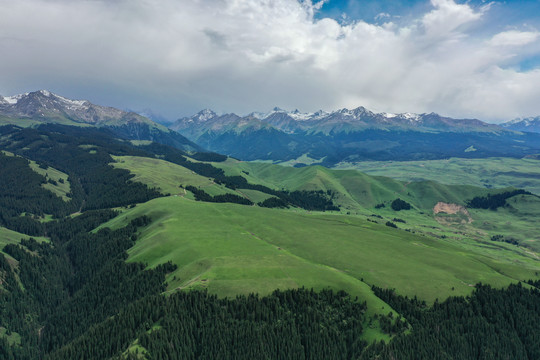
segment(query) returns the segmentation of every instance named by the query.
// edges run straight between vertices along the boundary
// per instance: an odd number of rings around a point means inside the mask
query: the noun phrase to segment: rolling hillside
[[[539,266],[521,267],[493,260],[478,254],[465,252],[449,243],[399,230],[364,220],[341,215],[309,214],[229,204],[216,204],[202,203],[179,197],[165,197],[141,204],[104,225],[116,228],[123,226],[131,219],[144,214],[153,218],[153,224],[141,231],[136,245],[129,252],[129,261],[145,262],[151,267],[171,260],[179,268],[168,276],[169,290],[190,288],[195,289],[207,288],[210,292],[225,296],[255,292],[266,294],[277,288],[313,287],[317,289],[328,287],[341,288],[368,301],[368,308],[379,309],[365,284],[396,289],[400,294],[419,297],[431,302],[438,298],[471,293],[471,284],[481,281],[501,287],[513,281],[533,276]]]

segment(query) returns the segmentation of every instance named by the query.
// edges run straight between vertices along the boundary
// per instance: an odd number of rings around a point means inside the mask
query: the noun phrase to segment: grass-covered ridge
[[[495,211],[471,209],[465,213],[447,213],[437,209],[437,204],[442,203],[452,207],[465,208],[470,200],[475,198],[510,191],[514,189],[489,189],[467,185],[446,185],[432,181],[406,182],[378,176],[370,176],[355,170],[333,170],[318,166],[299,168],[287,167],[265,163],[243,162],[232,159],[213,165],[224,170],[226,176],[243,177],[249,184],[259,184],[270,189],[279,190],[300,191],[304,190],[330,192],[332,196],[332,201],[341,208],[341,213],[367,218],[384,223],[397,217],[406,221],[398,226],[409,231],[447,239],[469,251],[486,253],[497,258],[504,258],[507,253],[517,252],[534,259],[538,257],[535,253],[528,254],[531,250],[540,252],[540,239],[536,233],[535,218],[540,210],[536,205],[537,198],[533,196],[517,195],[507,200],[508,206]],[[134,157],[115,157],[117,162],[111,165],[126,169],[133,173],[136,179],[152,187],[170,189],[170,193],[183,195],[182,190],[176,186],[191,182],[194,186],[199,187],[212,195],[229,192],[245,197],[255,203],[265,200],[270,195],[253,190],[241,189],[230,189],[214,182],[209,178],[200,176],[181,166],[157,159]],[[506,248],[504,244],[495,244],[489,241],[492,236],[511,233],[521,247]],[[391,209],[391,204],[398,198],[412,205],[412,210],[397,212]],[[188,190],[186,197],[194,198]],[[381,219],[373,218],[373,214]]]
[[[524,189],[540,195],[540,160],[532,158],[524,158],[520,159],[500,157],[476,159],[453,158],[442,160],[402,161],[368,161],[353,163],[339,163],[335,169],[356,169],[371,175],[389,177],[404,181],[412,181],[431,180],[446,184],[466,184],[491,188],[514,187]]]
[[[366,290],[366,284],[397,289],[400,294],[420,297],[429,301],[439,298],[470,293],[472,284],[480,281],[502,287],[513,281],[535,277],[534,272],[540,268],[515,266],[473,253],[468,253],[449,243],[391,228],[356,218],[338,215],[310,215],[306,213],[227,204],[201,203],[179,197],[166,197],[153,200],[129,210],[105,225],[115,227],[123,226],[130,219],[145,214],[153,219],[153,223],[142,231],[135,246],[129,250],[129,261],[141,261],[152,267],[170,260],[179,268],[168,277],[169,289],[206,288],[211,292],[224,296],[254,292],[266,294],[277,288],[305,287],[344,289],[365,299],[373,299]]]

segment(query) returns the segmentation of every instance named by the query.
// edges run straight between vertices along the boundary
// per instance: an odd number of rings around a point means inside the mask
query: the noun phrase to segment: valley
[[[334,169],[355,169],[374,176],[385,176],[404,181],[419,181],[430,180],[445,184],[464,185],[464,184],[490,188],[516,187],[530,191],[536,194],[540,194],[540,160],[533,158],[486,158],[478,159],[450,158],[442,160],[402,161],[398,162],[392,161],[379,162],[373,161],[368,161],[352,163],[343,162],[336,165]]]
[[[2,310],[6,321],[0,324],[0,349],[16,358],[32,358],[43,352],[53,359],[78,358],[81,351],[98,351],[91,344],[98,340],[111,345],[94,354],[105,358],[121,353],[123,358],[148,358],[152,351],[163,351],[160,336],[175,336],[171,319],[180,315],[169,308],[180,296],[201,308],[220,302],[221,319],[240,315],[231,309],[241,303],[265,304],[283,296],[321,301],[319,317],[332,306],[358,308],[349,320],[356,324],[354,330],[332,323],[346,312],[328,318],[337,337],[353,336],[358,340],[343,345],[358,357],[373,358],[397,346],[403,338],[412,340],[430,327],[417,320],[458,299],[474,300],[485,291],[504,298],[505,291],[526,300],[535,295],[540,269],[540,243],[536,223],[540,210],[535,159],[498,158],[431,160],[396,162],[341,162],[334,168],[323,167],[308,155],[280,164],[241,160],[214,153],[195,152],[190,145],[178,147],[140,139],[102,127],[76,127],[46,123],[34,127],[0,126],[0,160],[4,171],[0,175],[0,294],[8,306]],[[202,338],[188,340],[199,352],[208,347]],[[136,315],[152,302],[160,314]],[[309,327],[296,328],[302,340],[315,334]],[[112,332],[109,340],[99,340],[93,329]],[[35,343],[35,330],[44,325],[41,344]],[[24,321],[18,303],[34,315]],[[134,324],[119,330],[112,320]],[[296,166],[300,161],[309,162],[310,166]],[[305,319],[303,309],[296,319]],[[214,329],[202,326],[209,335]]]

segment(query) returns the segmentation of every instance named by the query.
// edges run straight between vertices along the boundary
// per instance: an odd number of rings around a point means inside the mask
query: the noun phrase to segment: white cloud
[[[387,23],[380,25],[360,21],[342,24],[330,19],[315,20],[314,14],[322,5],[321,1],[271,0],[119,0],[115,1],[19,0],[0,0],[2,19],[0,23],[0,91],[7,95],[42,88],[49,88],[66,96],[83,97],[104,104],[134,108],[150,108],[174,117],[188,114],[205,107],[241,113],[268,109],[274,106],[311,110],[363,106],[380,111],[440,112],[446,115],[497,120],[540,113],[539,95],[540,71],[519,72],[511,67],[513,59],[540,53],[537,32],[512,30],[488,35],[489,39],[476,37],[473,29],[481,25],[488,8],[477,8],[447,0],[432,0],[433,9],[407,24]]]
[[[535,42],[539,38],[540,34],[538,31],[523,31],[512,30],[508,31],[499,33],[492,37],[489,43],[494,46],[523,46]]]

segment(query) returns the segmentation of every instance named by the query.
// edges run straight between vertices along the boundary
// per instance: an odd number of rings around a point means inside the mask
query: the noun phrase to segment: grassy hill
[[[369,161],[354,163],[342,163],[337,165],[335,169],[356,169],[371,175],[380,176],[385,176],[404,181],[414,181],[431,180],[446,184],[466,184],[483,187],[498,188],[511,186],[524,189],[540,195],[540,160],[526,158],[520,159],[495,157],[497,158],[475,159],[453,158],[442,160],[410,161]]]
[[[125,212],[105,225],[115,228],[125,225],[129,220],[144,214],[152,217],[153,223],[142,231],[136,244],[129,252],[129,261],[141,261],[152,267],[169,260],[180,267],[168,277],[169,289],[204,288],[222,296],[254,292],[265,294],[276,288],[286,288],[302,286],[318,288],[328,287],[344,289],[365,299],[369,290],[365,284],[396,288],[399,293],[411,296],[416,295],[429,301],[439,298],[470,293],[472,284],[480,281],[501,287],[513,281],[534,277],[540,267],[528,266],[517,266],[464,250],[446,242],[396,229],[350,216],[317,214],[226,204],[202,203],[179,197],[166,197],[149,201]]]
[[[509,207],[496,210],[469,209],[466,216],[462,214],[435,213],[435,205],[441,202],[455,205],[464,208],[469,200],[477,196],[484,196],[489,193],[503,192],[508,189],[493,190],[467,185],[445,185],[432,181],[406,182],[384,177],[367,175],[356,170],[333,170],[318,166],[299,168],[286,167],[265,163],[243,162],[228,158],[226,162],[212,164],[222,169],[230,176],[243,176],[250,183],[263,185],[273,189],[332,191],[333,201],[340,206],[343,214],[355,215],[384,223],[397,218],[406,222],[398,225],[410,231],[445,239],[467,249],[482,253],[493,251],[491,255],[500,258],[499,250],[507,250],[507,244],[495,244],[489,241],[492,236],[511,233],[523,248],[515,246],[508,251],[530,257],[529,250],[540,251],[540,238],[537,234],[535,224],[536,197],[522,196],[509,200]],[[192,184],[205,190],[213,195],[233,191],[206,178],[195,174],[181,166],[156,159],[133,157],[115,157],[116,161],[113,166],[127,169],[136,175],[134,179],[153,187],[161,188],[163,193],[182,194],[178,184]],[[390,208],[391,202],[399,197],[412,205],[413,210],[396,212]],[[256,202],[269,196],[254,190],[237,189],[236,194],[247,197]]]
[[[464,204],[466,199],[486,194],[487,190],[471,186],[449,186],[434,182],[425,182],[413,183],[400,181],[387,177],[371,176],[355,170],[334,170],[319,166],[312,166],[300,168],[295,168],[256,162],[244,162],[230,159],[222,163],[214,163],[215,166],[223,169],[227,175],[240,175],[246,177],[249,182],[262,184],[274,188],[284,188],[292,190],[329,190],[337,193],[336,202],[345,208],[359,210],[373,207],[377,204],[393,200],[398,197],[407,200],[420,209],[429,210],[439,201],[443,200]]]

